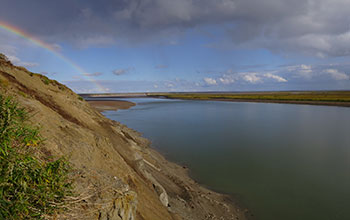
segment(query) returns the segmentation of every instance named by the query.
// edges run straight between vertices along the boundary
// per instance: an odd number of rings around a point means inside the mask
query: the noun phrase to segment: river
[[[284,104],[254,103],[206,101],[193,101],[142,98],[138,99],[124,99],[138,104],[127,110],[109,111],[103,112],[107,117],[120,122],[140,132],[147,138],[152,141],[152,146],[163,154],[170,160],[188,166],[191,172],[191,176],[203,185],[211,189],[232,195],[244,205],[249,208],[254,215],[253,219],[264,220],[307,220],[312,219],[323,220],[350,219],[350,108],[338,107]]]

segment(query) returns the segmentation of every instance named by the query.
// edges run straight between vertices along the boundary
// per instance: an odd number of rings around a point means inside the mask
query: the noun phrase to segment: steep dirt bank
[[[68,219],[85,219],[116,220],[123,219],[127,220],[138,219],[154,220],[179,219],[244,219],[243,212],[224,196],[205,189],[201,187],[188,177],[186,169],[167,161],[158,153],[149,147],[149,142],[138,133],[117,122],[107,119],[68,88],[39,74],[34,74],[21,67],[14,66],[4,58],[0,56],[0,92],[12,96],[33,115],[32,122],[40,126],[41,134],[46,140],[41,149],[47,155],[59,156],[66,155],[74,168],[75,190],[80,196],[68,207],[69,211],[57,217]]]

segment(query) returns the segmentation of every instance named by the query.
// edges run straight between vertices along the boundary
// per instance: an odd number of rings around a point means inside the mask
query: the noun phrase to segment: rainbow
[[[86,75],[87,72],[82,68],[69,59],[64,56],[60,53],[51,45],[40,40],[32,35],[29,34],[15,26],[10,24],[3,21],[0,21],[0,29],[4,30],[21,37],[38,46],[46,50],[55,56],[59,58],[70,66],[77,71],[84,77],[98,88],[99,91],[106,91],[106,89],[96,81],[93,79],[87,76]]]

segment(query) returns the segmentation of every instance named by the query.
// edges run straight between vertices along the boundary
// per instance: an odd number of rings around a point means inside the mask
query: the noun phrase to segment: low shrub
[[[55,160],[40,159],[33,154],[38,151],[38,147],[42,142],[38,129],[31,126],[28,122],[28,113],[22,108],[11,98],[0,95],[0,219],[42,219],[46,216],[52,215],[62,209],[65,204],[65,197],[71,194],[71,182],[68,176],[70,169],[68,162],[63,158]]]

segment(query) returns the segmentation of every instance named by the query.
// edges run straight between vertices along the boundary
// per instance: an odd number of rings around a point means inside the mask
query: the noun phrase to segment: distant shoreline
[[[135,103],[127,101],[121,100],[87,100],[88,103],[99,111],[101,111],[99,112],[111,110],[109,111],[116,111],[120,109],[128,109],[136,105]]]
[[[350,107],[350,91],[303,91],[298,92],[265,92],[233,93],[168,93],[148,94],[148,97],[161,98],[173,99],[192,100],[225,101],[236,102],[245,102],[268,103],[295,104],[314,105],[331,106]]]
[[[205,92],[186,93],[188,92],[160,93],[121,93],[99,94],[81,94],[82,97],[91,98],[140,98],[157,98],[170,99],[193,100],[223,101],[238,102],[272,103],[291,104],[317,105],[328,106],[350,107],[350,91],[278,91],[274,92],[239,92],[233,93]]]
[[[261,103],[289,104],[308,105],[329,106],[346,107],[350,107],[350,102],[340,102],[318,101],[307,101],[299,100],[301,101],[293,100],[272,100],[250,99],[223,99],[225,98],[217,99],[206,99],[190,98],[170,97],[162,96],[160,97],[154,96],[155,97],[149,96],[148,96],[142,98],[171,99],[189,100],[206,101],[215,101],[238,102]],[[136,105],[135,103],[129,101],[115,100],[92,100],[94,101],[87,100],[87,102],[94,107],[100,112],[109,110],[116,111],[120,109],[128,109]],[[96,97],[96,99],[103,98],[101,97]],[[134,98],[133,96],[128,98]],[[121,98],[119,97],[113,97],[116,98]]]
[[[315,101],[305,101],[285,100],[264,100],[244,99],[195,99],[173,98],[163,97],[161,98],[170,99],[175,99],[188,100],[207,101],[217,101],[236,102],[241,102],[260,103],[266,103],[285,104],[291,104],[306,105],[310,105],[329,106],[346,107],[350,107],[350,102],[335,102]]]

